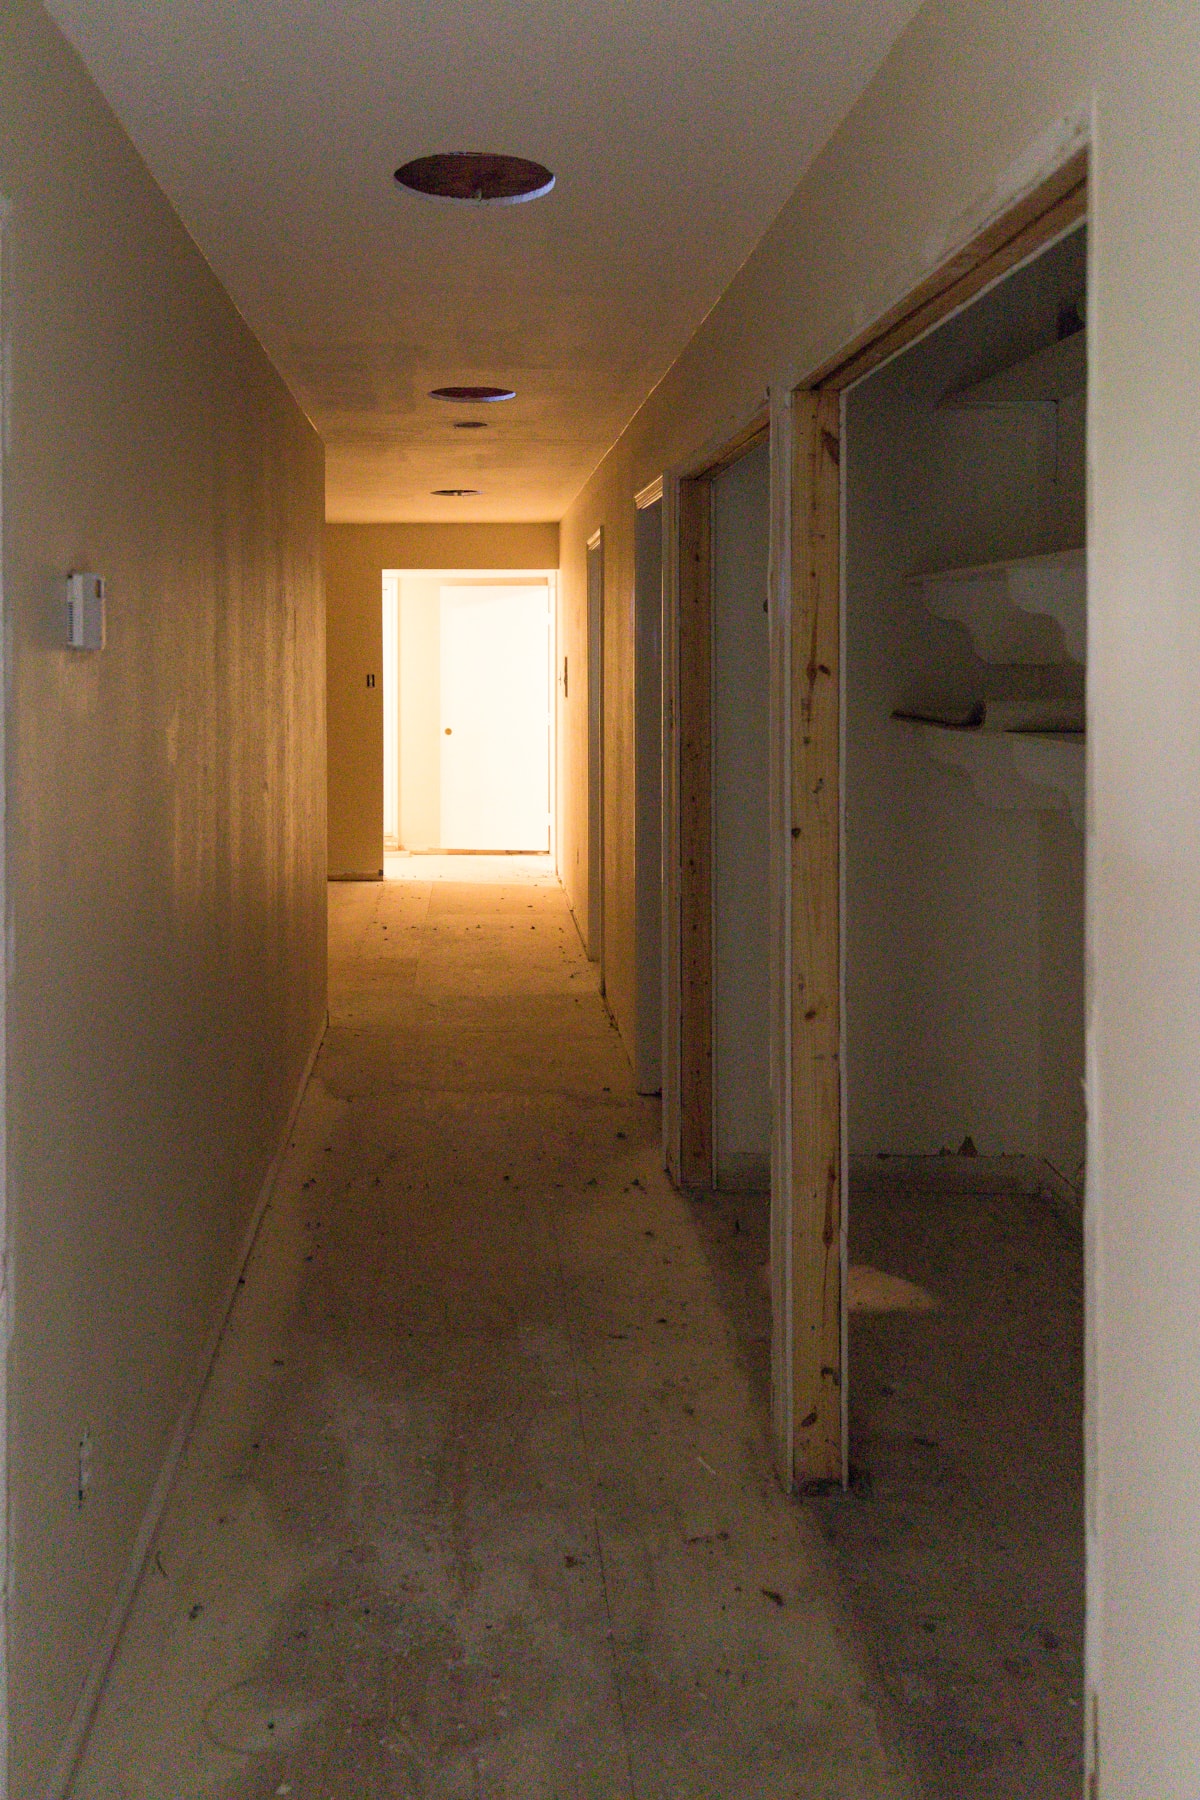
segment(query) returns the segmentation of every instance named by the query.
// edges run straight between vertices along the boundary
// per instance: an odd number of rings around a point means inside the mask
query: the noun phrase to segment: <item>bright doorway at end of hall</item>
[[[552,676],[554,649],[554,575],[544,571],[384,571],[383,582],[384,838],[389,851],[548,852],[551,848],[552,791]]]

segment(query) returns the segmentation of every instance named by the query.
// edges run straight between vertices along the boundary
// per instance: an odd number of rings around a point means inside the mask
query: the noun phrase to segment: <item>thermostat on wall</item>
[[[102,576],[91,573],[72,573],[67,579],[68,647],[85,650],[100,650],[104,648],[106,635],[105,581]]]

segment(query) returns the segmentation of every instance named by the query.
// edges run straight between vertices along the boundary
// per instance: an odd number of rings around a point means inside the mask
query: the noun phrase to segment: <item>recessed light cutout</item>
[[[431,491],[435,497],[469,497],[478,496],[481,491],[469,488],[445,488]]]
[[[491,403],[508,400],[515,398],[515,390],[493,385],[465,386],[450,385],[436,388],[430,391],[430,397],[436,399],[454,403]]]
[[[420,157],[406,163],[394,172],[394,180],[400,186],[429,197],[486,204],[511,205],[538,198],[548,193],[554,186],[555,178],[551,171],[539,163],[521,157],[485,152],[449,152]]]

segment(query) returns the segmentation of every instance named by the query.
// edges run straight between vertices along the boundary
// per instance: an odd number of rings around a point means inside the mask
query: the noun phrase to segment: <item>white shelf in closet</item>
[[[924,751],[940,764],[966,774],[977,797],[986,804],[1005,809],[1069,810],[1077,827],[1083,828],[1085,785],[1085,739],[1081,731],[991,730],[901,718],[896,721],[916,736]]]
[[[1086,332],[1081,330],[1053,342],[986,378],[945,396],[939,404],[942,409],[959,410],[1016,405],[1055,404],[1086,390]]]
[[[1086,554],[1082,547],[909,577],[927,609],[938,616],[961,624],[969,631],[979,657],[988,663],[1039,666],[1068,663],[1083,665],[1086,659]]]

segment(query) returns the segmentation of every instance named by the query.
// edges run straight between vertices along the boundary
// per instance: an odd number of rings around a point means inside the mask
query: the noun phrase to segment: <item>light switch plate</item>
[[[69,574],[67,585],[67,619],[68,647],[81,650],[103,650],[106,639],[106,598],[104,576],[86,572]]]

